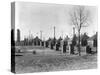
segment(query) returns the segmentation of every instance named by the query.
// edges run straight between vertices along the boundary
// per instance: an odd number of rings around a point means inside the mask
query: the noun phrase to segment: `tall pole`
[[[17,41],[20,42],[20,31],[21,30],[17,29]]]
[[[30,40],[31,31],[29,29],[29,38],[28,39]]]
[[[75,27],[73,27],[73,37],[75,34]]]
[[[42,41],[42,32],[44,31],[40,31],[40,38]]]
[[[54,46],[55,44],[55,25],[54,27]]]
[[[55,37],[55,25],[54,27],[54,39]]]
[[[63,38],[63,31],[61,32],[62,34],[62,40]]]

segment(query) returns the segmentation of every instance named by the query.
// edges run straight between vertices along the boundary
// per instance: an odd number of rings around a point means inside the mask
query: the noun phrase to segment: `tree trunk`
[[[80,45],[80,30],[77,32],[79,32],[79,36],[78,43],[78,48],[79,56],[81,56],[81,52],[80,48],[81,50]]]

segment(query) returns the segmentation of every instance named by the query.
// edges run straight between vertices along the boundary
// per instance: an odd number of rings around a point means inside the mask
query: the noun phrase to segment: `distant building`
[[[60,36],[57,41],[57,43],[61,42],[63,40]]]
[[[71,44],[71,40],[67,35],[63,41],[66,45],[70,45]]]
[[[87,39],[88,41],[89,37],[85,32],[82,36],[81,34],[81,45],[83,46],[87,46],[88,43]]]
[[[33,44],[36,46],[40,46],[42,40],[37,37],[39,36],[36,36],[33,40]]]
[[[21,30],[17,29],[17,42],[20,42],[20,31]]]
[[[46,41],[50,42],[51,40],[50,36],[49,39]]]
[[[95,42],[96,39],[97,41],[97,32],[96,34],[89,38],[88,40],[88,44],[93,47]]]

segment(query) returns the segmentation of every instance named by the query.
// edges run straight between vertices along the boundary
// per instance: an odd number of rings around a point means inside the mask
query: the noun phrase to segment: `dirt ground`
[[[74,70],[89,69],[96,69],[97,67],[97,54],[91,55],[86,55],[86,54],[81,56],[75,55],[69,55],[68,53],[64,54],[61,53],[61,51],[58,51],[52,50],[48,48],[26,48],[28,49],[22,48],[26,51],[23,53],[17,53],[23,55],[21,56],[16,56],[15,60],[16,64],[15,69],[16,67],[16,73],[23,73],[38,72],[42,72],[57,71],[61,71]],[[33,54],[32,51],[36,51],[36,54]]]

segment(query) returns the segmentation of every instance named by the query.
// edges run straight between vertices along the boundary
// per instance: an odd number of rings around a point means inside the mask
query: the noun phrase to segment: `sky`
[[[15,30],[20,29],[21,39],[22,41],[25,37],[29,37],[27,36],[31,35],[35,38],[37,35],[40,39],[40,31],[42,31],[42,39],[46,40],[47,39],[50,37],[53,38],[54,36],[54,25],[55,27],[55,34],[56,38],[59,38],[60,36],[64,38],[65,37],[68,35],[70,37],[72,37],[73,33],[73,25],[70,25],[69,22],[69,18],[70,18],[69,14],[72,9],[74,6],[75,5],[59,4],[51,4],[41,3],[25,2],[16,2],[15,5]],[[82,28],[81,33],[87,32],[89,36],[92,36],[97,30],[97,7],[93,6],[85,6],[91,13],[91,17],[92,21],[91,21],[89,26],[88,27]],[[18,34],[14,35],[17,37],[16,35]],[[76,32],[77,34],[77,31]]]

